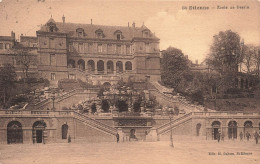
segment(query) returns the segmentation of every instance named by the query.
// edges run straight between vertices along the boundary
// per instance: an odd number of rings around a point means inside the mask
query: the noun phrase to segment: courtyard
[[[132,163],[141,164],[152,163],[159,164],[168,164],[175,163],[173,164],[200,163],[210,163],[249,164],[255,164],[260,163],[260,144],[256,145],[254,141],[245,141],[229,140],[222,142],[202,140],[201,139],[193,138],[178,137],[174,136],[174,148],[170,147],[170,141],[146,142],[142,141],[124,142],[120,142],[118,143],[114,142],[92,143],[86,142],[83,140],[72,141],[72,143],[65,143],[67,142],[60,143],[38,144],[19,144],[1,145],[0,150],[0,163],[3,164],[51,164],[81,164],[85,163],[92,164],[113,164],[117,163],[124,164]]]

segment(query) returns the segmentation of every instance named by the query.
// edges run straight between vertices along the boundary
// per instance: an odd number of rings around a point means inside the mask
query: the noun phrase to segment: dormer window
[[[95,31],[96,35],[96,38],[100,39],[104,38],[104,35],[102,30],[100,29],[99,29]]]
[[[49,29],[50,32],[54,32],[54,26],[50,26]]]
[[[84,37],[84,30],[85,29],[80,28],[76,29],[76,30],[78,37]]]
[[[49,32],[56,32],[58,30],[55,23],[51,22],[47,23],[47,24]]]
[[[146,30],[143,30],[143,37],[145,38],[149,38],[150,36],[150,32],[147,28]]]
[[[118,30],[114,32],[115,38],[117,40],[121,40],[122,38],[122,32],[119,30]]]

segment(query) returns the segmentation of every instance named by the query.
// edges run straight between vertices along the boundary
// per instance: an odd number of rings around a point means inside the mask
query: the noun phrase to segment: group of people
[[[219,143],[221,138],[222,141],[224,141],[224,133],[222,133],[219,131],[216,135],[216,137],[218,141]],[[258,144],[258,140],[260,137],[260,135],[256,130],[253,135],[255,140],[256,144]],[[245,136],[248,142],[250,140],[251,136],[251,134],[247,131],[245,134]],[[243,132],[240,132],[239,137],[240,137],[240,141],[242,141],[244,137],[244,136]]]

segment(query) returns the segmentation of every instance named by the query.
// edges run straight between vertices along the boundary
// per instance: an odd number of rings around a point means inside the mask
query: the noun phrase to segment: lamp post
[[[172,114],[171,112],[169,116],[170,118],[170,129],[171,127],[170,132],[170,145],[173,149],[174,146],[173,143],[172,130]]]

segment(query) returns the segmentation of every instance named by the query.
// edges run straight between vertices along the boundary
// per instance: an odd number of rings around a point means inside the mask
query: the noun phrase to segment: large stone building
[[[54,85],[58,80],[67,78],[72,79],[80,79],[102,84],[106,82],[115,83],[121,78],[128,79],[130,77],[136,81],[142,81],[149,77],[152,80],[160,80],[160,74],[159,40],[146,26],[136,27],[134,22],[132,26],[120,27],[122,26],[108,26],[89,24],[85,24],[65,23],[65,17],[63,17],[61,22],[57,22],[50,18],[48,22],[40,28],[40,30],[36,31],[37,37],[20,36],[20,44],[33,50],[37,47],[38,62],[37,67],[37,71],[41,77],[51,80]],[[15,58],[10,51],[5,50],[10,48],[16,43],[14,34],[13,32],[11,37],[0,37],[0,49],[4,49],[4,51],[0,51],[1,57],[6,59],[7,61],[1,59],[1,64],[8,63],[8,62],[16,66]],[[10,57],[6,58],[9,53]]]

